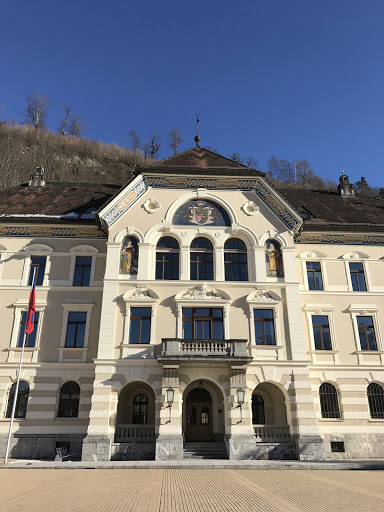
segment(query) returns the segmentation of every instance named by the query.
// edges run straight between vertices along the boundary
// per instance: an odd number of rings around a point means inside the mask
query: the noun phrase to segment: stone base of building
[[[141,443],[137,442],[129,443],[112,443],[111,450],[111,461],[123,461],[146,460],[155,460],[156,450],[156,445],[155,441],[150,443]]]
[[[254,455],[252,460],[297,460],[296,448],[294,443],[256,443]]]
[[[107,436],[95,436],[89,435],[84,439],[83,444],[82,456],[81,461],[110,461],[111,455],[111,439]]]
[[[165,436],[160,434],[156,440],[156,460],[164,461],[169,460],[179,460],[183,458],[183,437],[180,435]]]
[[[326,455],[327,459],[361,459],[384,458],[384,434],[367,434],[330,434],[324,435],[324,440]],[[339,450],[344,448],[345,452],[339,451],[332,451],[332,447],[331,443],[338,443],[333,445],[333,449]],[[340,443],[344,443],[343,447]]]
[[[295,436],[296,451],[298,460],[302,460],[321,461],[326,459],[324,441],[320,436],[316,435],[302,435],[298,436]]]
[[[225,435],[225,442],[229,458],[235,460],[250,460],[254,459],[256,442],[254,435]]]
[[[69,455],[65,460],[80,460],[81,458],[83,441],[86,435],[53,434],[35,435],[28,435],[14,434],[11,439],[9,455],[10,458],[25,459],[48,460],[54,460],[56,455],[56,448],[61,447],[66,448]],[[0,452],[3,456],[5,453],[8,435],[0,435]]]

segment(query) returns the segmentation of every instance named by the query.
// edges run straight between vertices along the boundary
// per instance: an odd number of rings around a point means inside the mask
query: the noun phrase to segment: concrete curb
[[[231,469],[254,470],[384,470],[384,460],[344,461],[324,461],[320,462],[308,461],[282,461],[248,460],[241,461],[235,460],[202,460],[154,461],[129,461],[107,462],[63,462],[59,463],[55,461],[30,461],[26,460],[22,461],[9,462],[0,466],[0,469],[102,469]]]

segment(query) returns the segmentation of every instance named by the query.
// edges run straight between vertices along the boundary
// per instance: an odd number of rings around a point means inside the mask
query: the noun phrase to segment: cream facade
[[[20,354],[19,339],[22,314],[27,308],[29,290],[28,281],[33,256],[46,256],[44,278],[36,290],[36,309],[39,313],[34,347],[27,347],[22,377],[29,387],[24,416],[15,421],[12,455],[19,457],[54,457],[55,447],[63,445],[86,460],[155,458],[161,460],[182,458],[188,442],[222,442],[230,459],[278,458],[312,460],[340,457],[383,457],[384,415],[380,411],[380,398],[368,400],[367,389],[371,383],[383,387],[384,280],[381,268],[384,262],[383,245],[363,243],[359,231],[349,237],[350,243],[327,243],[321,233],[302,231],[303,215],[261,175],[197,147],[154,167],[143,169],[96,213],[100,225],[66,226],[71,236],[55,235],[57,224],[23,222],[23,228],[4,218],[1,240],[0,293],[2,324],[0,375],[1,435],[4,443],[9,423],[7,415],[11,387],[15,379]],[[82,258],[87,258],[87,285],[73,286]],[[319,264],[322,286],[312,290],[310,262]],[[66,382],[78,384],[79,392],[62,393]],[[365,291],[354,291],[354,281],[363,275]],[[185,165],[182,159],[192,156],[207,164]],[[332,385],[320,397],[321,384]],[[361,346],[364,332],[369,344],[365,349]],[[79,317],[72,339],[68,333]],[[362,264],[353,272],[350,263]],[[316,328],[313,317],[323,324]],[[369,324],[357,324],[367,317]]]

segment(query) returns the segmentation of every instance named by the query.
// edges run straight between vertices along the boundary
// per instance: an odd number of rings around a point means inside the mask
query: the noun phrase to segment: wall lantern
[[[237,391],[237,401],[239,405],[240,409],[241,418],[240,422],[242,422],[242,405],[244,404],[245,398],[245,390],[242,388],[238,388]]]
[[[172,407],[174,400],[174,389],[170,387],[170,388],[167,389],[166,394],[167,392],[166,398],[167,396],[167,402],[169,407]]]
[[[171,409],[174,402],[174,389],[170,387],[166,391],[166,397],[168,405],[169,411],[169,422],[171,422]]]

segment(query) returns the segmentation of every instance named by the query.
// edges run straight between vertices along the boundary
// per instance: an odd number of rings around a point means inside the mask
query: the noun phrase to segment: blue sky
[[[129,146],[128,132],[133,127],[145,141],[153,130],[162,136],[161,157],[169,156],[172,151],[168,146],[168,129],[179,126],[184,140],[181,150],[193,146],[196,112],[200,113],[201,144],[217,148],[224,155],[234,152],[255,158],[264,170],[269,156],[290,159],[307,159],[317,173],[326,178],[337,179],[343,168],[354,182],[364,175],[372,185],[383,186],[384,80],[384,2],[380,0],[245,0],[241,1],[213,0],[186,2],[173,0],[105,1],[68,0],[61,3],[43,0],[7,0],[0,7],[0,54],[1,62],[0,101],[2,118],[21,120],[26,96],[36,90],[48,96],[52,105],[49,111],[48,127],[55,131],[60,120],[63,104],[71,104],[74,112],[84,116],[86,137]]]

